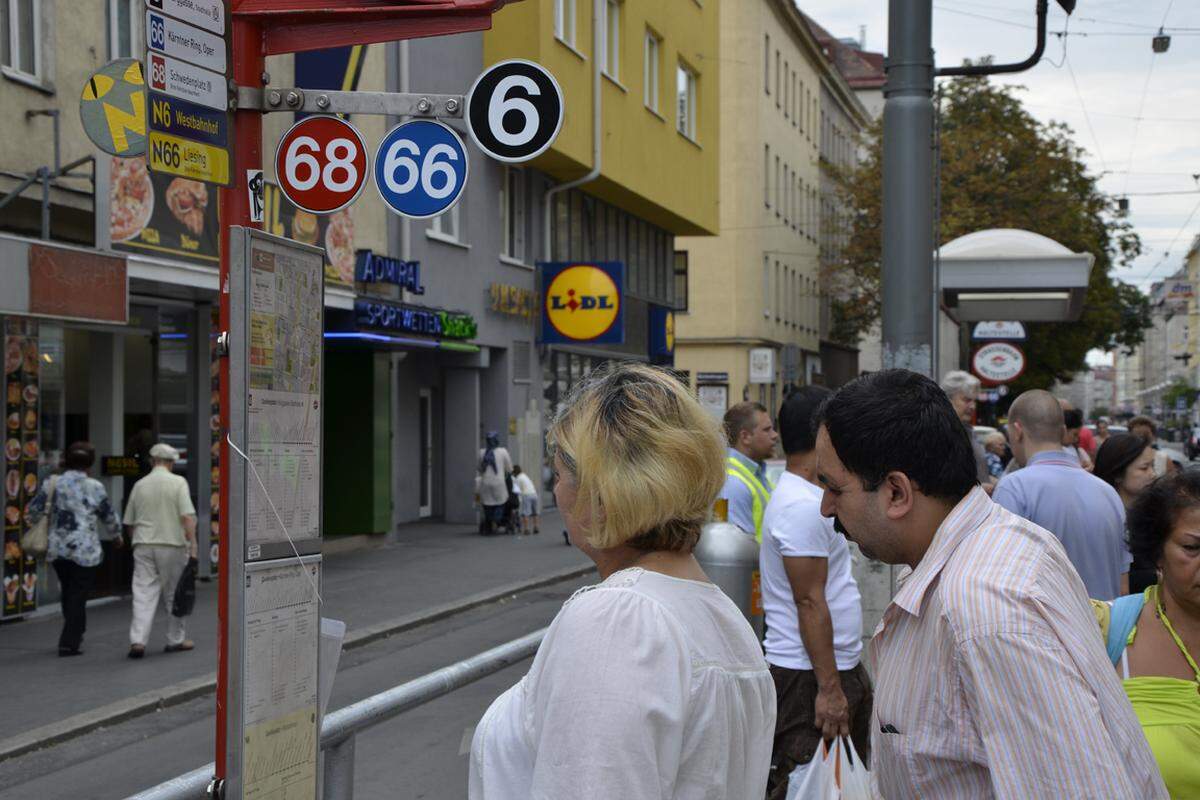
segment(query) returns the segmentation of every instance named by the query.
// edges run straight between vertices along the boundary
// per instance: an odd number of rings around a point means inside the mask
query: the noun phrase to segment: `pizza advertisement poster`
[[[21,551],[20,538],[25,529],[29,506],[39,488],[38,471],[40,452],[39,376],[40,360],[36,321],[7,318],[4,330],[4,503],[3,592],[0,616],[7,617],[17,616],[37,609],[38,579],[37,560]]]
[[[200,182],[147,170],[145,157],[126,159],[112,157],[109,186],[111,242],[115,250],[179,259],[210,265],[215,268],[219,265],[219,228],[217,187]],[[330,215],[318,215],[299,209],[286,198],[275,183],[264,184],[264,210],[263,229],[270,233],[320,247],[326,250],[325,277],[327,284],[352,289],[355,259],[354,224],[348,208]]]

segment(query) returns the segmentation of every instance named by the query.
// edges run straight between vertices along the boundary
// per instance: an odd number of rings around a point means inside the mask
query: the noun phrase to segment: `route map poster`
[[[248,492],[246,543],[252,559],[254,546],[320,539],[320,480],[321,380],[323,336],[323,265],[321,256],[309,250],[252,236],[248,264],[248,299],[247,436],[248,453],[262,484],[251,476]]]

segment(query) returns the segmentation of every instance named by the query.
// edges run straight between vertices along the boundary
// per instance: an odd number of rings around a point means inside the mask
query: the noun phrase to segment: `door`
[[[432,515],[433,473],[433,431],[432,408],[432,391],[428,388],[421,388],[419,392],[419,411],[418,418],[419,432],[419,517],[426,518]]]

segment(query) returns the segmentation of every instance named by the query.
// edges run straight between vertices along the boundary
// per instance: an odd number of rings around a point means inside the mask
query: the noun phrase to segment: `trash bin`
[[[752,535],[747,534],[734,524],[721,521],[704,524],[699,542],[693,553],[709,578],[731,598],[746,617],[760,639],[763,635],[763,612],[761,598],[759,570],[759,546]]]

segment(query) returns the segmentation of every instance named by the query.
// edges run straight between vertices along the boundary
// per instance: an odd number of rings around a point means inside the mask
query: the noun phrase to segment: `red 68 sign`
[[[368,174],[368,158],[364,138],[354,126],[340,118],[329,116],[312,116],[297,122],[281,138],[276,152],[275,167],[277,180],[284,195],[297,207],[315,214],[328,214],[339,210],[354,202],[364,187]]]

